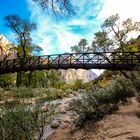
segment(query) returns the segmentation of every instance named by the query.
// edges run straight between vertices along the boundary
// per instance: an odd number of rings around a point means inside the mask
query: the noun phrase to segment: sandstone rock
[[[62,114],[66,114],[66,110],[64,106],[60,106],[59,108],[59,112]]]
[[[69,127],[69,123],[67,122],[62,122],[60,125],[61,128],[64,129],[68,128]]]
[[[60,124],[59,120],[54,120],[51,124],[51,128],[55,128],[54,129],[58,128]]]
[[[70,69],[66,70],[60,70],[61,72],[61,80],[63,80],[67,82],[68,83],[72,83],[74,80],[79,79],[83,80],[83,82],[87,82],[95,79],[97,76],[92,70],[87,70],[79,69],[75,70],[73,69]]]
[[[69,97],[72,98],[75,96],[73,94],[69,94]]]

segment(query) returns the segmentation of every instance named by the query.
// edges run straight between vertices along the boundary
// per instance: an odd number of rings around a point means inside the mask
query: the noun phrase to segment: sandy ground
[[[123,106],[120,106],[120,109],[114,114],[106,116],[105,118],[97,123],[96,126],[91,122],[90,122],[82,129],[78,131],[77,131],[72,135],[68,134],[68,133],[70,130],[70,128],[63,129],[61,128],[56,129],[56,130],[49,138],[49,140],[140,140],[140,118],[139,118],[134,114],[139,111],[140,111],[140,108],[138,104],[135,100],[136,99],[132,99],[132,104]]]

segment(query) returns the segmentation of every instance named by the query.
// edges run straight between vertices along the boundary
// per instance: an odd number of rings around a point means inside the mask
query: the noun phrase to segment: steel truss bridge
[[[11,73],[23,71],[46,70],[55,69],[57,70],[60,69],[80,69],[78,68],[85,69],[99,69],[118,70],[136,71],[140,70],[140,52],[122,52],[124,53],[118,52],[93,52],[91,53],[72,53],[52,55],[36,56],[29,57],[23,58],[14,59],[6,60],[1,60],[0,63],[0,74]]]

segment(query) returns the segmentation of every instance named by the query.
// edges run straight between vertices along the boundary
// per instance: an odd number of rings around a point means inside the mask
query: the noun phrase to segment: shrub
[[[47,94],[48,100],[60,99],[64,97],[65,95],[63,91],[64,90],[52,88],[48,88],[47,90]]]
[[[39,102],[44,102],[50,100],[60,99],[66,96],[66,92],[65,94],[64,91],[60,89],[50,88],[40,88],[42,89],[38,90],[38,95],[36,100]]]
[[[86,94],[87,90],[86,92],[86,89],[78,89],[78,91],[77,92],[81,94],[82,92],[82,94]]]
[[[94,94],[96,97],[98,101],[98,102],[103,103],[101,102],[106,103],[118,103],[120,101],[126,101],[127,98],[134,96],[134,92],[133,87],[131,81],[123,77],[117,76],[118,77],[114,77],[114,79],[110,80],[106,86],[102,88],[98,89],[100,90],[95,91],[96,94]]]
[[[1,102],[4,98],[4,91],[5,93],[4,89],[0,88],[0,100]]]
[[[20,88],[13,88],[11,89],[11,93],[12,93],[14,98],[29,98],[34,97],[34,91],[33,90],[29,88],[22,87]]]
[[[42,136],[43,136],[44,128],[52,118],[54,114],[55,106],[50,104],[45,104],[47,105],[41,104],[37,104],[33,107],[29,106],[20,106],[15,103],[8,103],[3,106],[0,107],[0,139],[10,140],[16,140],[17,138],[21,140],[29,140],[37,138],[35,139],[41,140]]]
[[[73,94],[74,91],[72,89],[69,89],[65,90],[66,94]]]
[[[10,87],[14,86],[15,76],[15,74],[3,74],[5,75],[0,75],[0,87],[5,88],[6,87]]]
[[[139,103],[140,101],[140,79],[137,79],[133,81],[133,85],[136,91],[136,99]]]
[[[137,79],[133,81],[133,84],[134,88],[138,91],[136,92],[140,92],[140,79]]]
[[[66,91],[65,89],[66,96],[69,96],[70,94],[77,95],[78,93],[78,91],[74,91],[71,89],[67,89]],[[79,91],[79,93],[80,93],[80,92]]]
[[[83,81],[80,79],[76,79],[73,84],[72,88],[73,90],[77,90],[83,88]]]
[[[121,101],[127,101],[125,100],[129,97],[131,97],[134,95],[134,91],[133,91],[131,82],[123,77],[118,76],[113,79],[105,86],[104,87],[94,91],[95,92],[89,91],[87,92],[87,96],[86,94],[82,97],[81,101],[79,98],[76,102],[70,104],[70,109],[78,114],[78,118],[76,120],[76,126],[80,127],[83,126],[86,121],[91,120],[96,121],[103,117],[104,115],[109,114],[118,109],[118,103]]]

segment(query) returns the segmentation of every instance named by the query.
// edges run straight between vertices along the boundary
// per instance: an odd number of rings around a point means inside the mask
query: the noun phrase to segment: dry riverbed
[[[111,115],[106,116],[103,120],[99,121],[96,125],[91,122],[87,123],[85,127],[71,135],[69,132],[71,130],[71,126],[72,128],[70,121],[66,127],[62,127],[60,123],[59,127],[56,129],[54,129],[53,133],[50,135],[48,139],[51,140],[140,140],[140,118],[137,117],[135,113],[139,111],[140,111],[140,109],[139,104],[135,101],[134,97],[131,104],[127,105],[123,106],[125,105],[120,106],[119,111]],[[64,118],[68,118],[65,120],[69,120],[69,114],[65,113]]]

